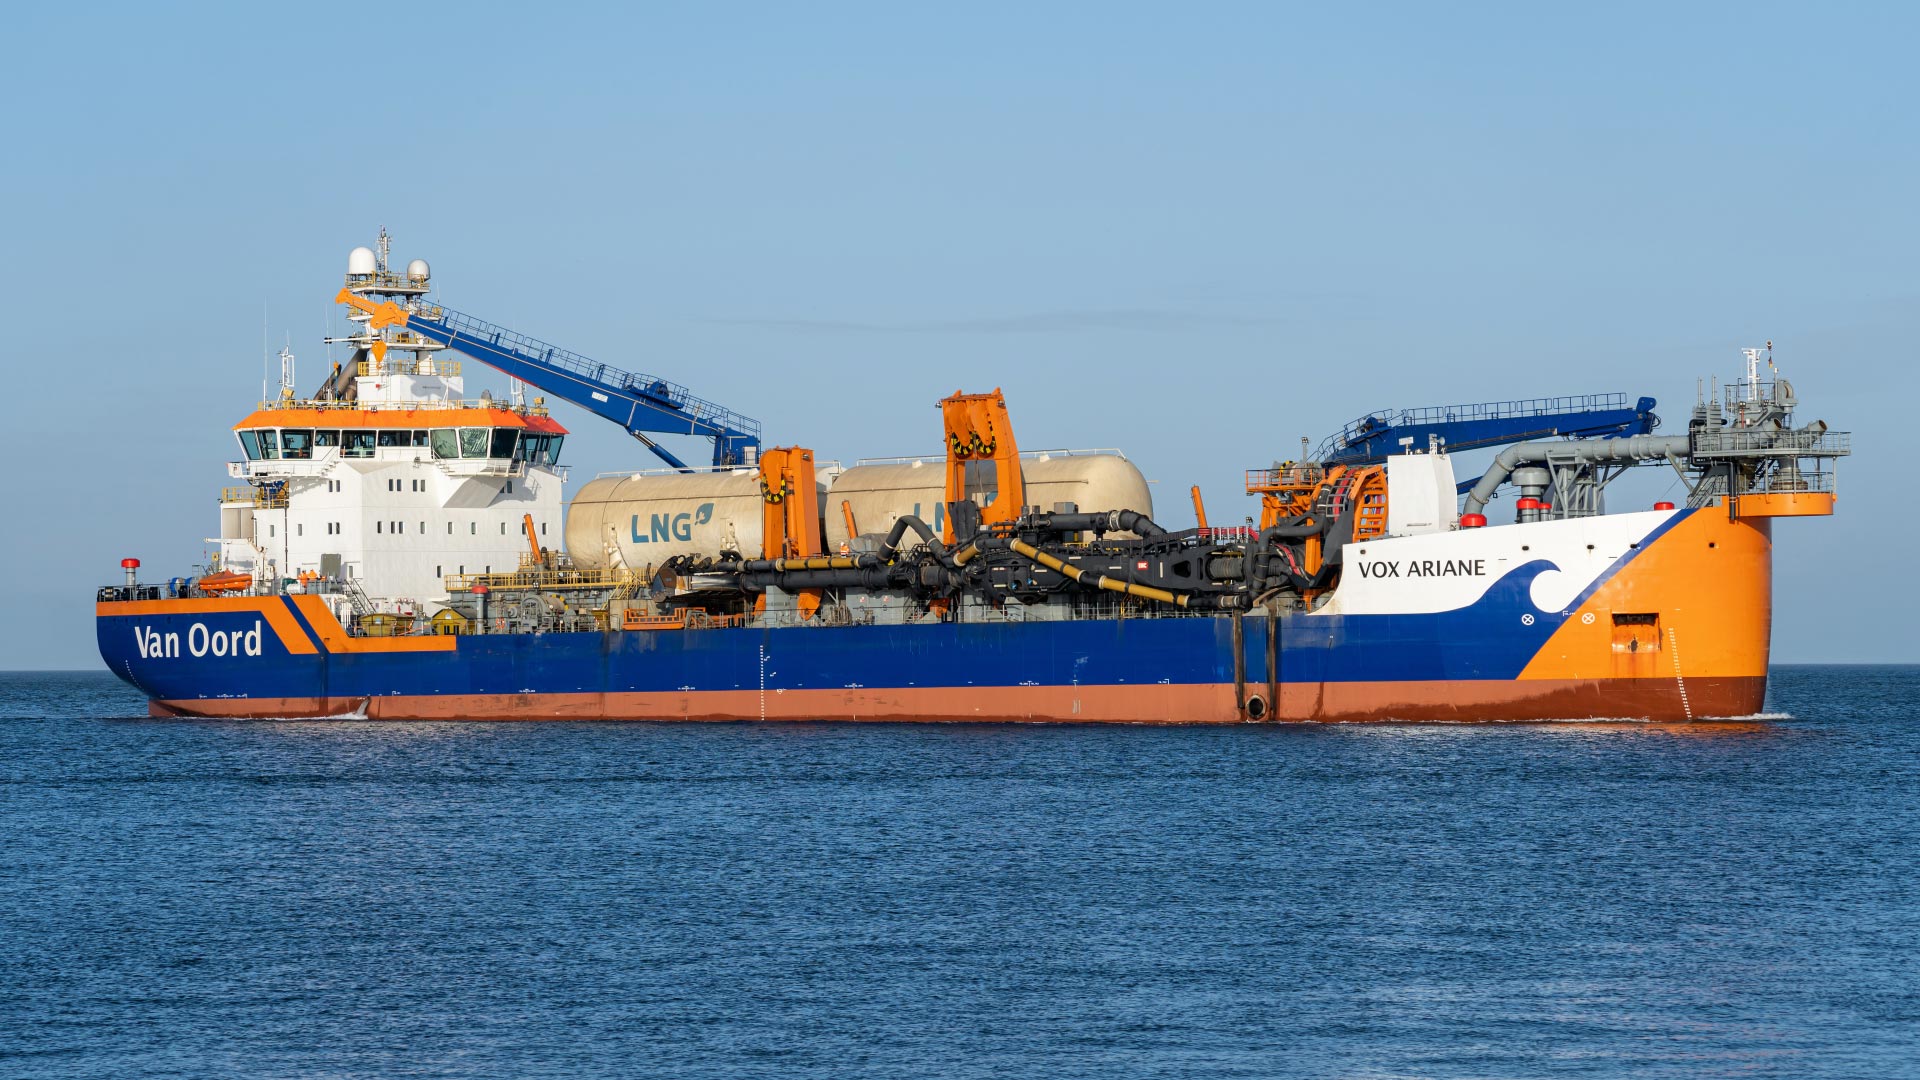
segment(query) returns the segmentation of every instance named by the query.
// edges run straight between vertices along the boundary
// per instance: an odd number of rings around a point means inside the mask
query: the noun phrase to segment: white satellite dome
[[[370,275],[376,272],[377,266],[375,252],[370,248],[362,246],[354,248],[349,254],[347,274],[352,275]]]
[[[414,259],[407,264],[406,275],[410,281],[421,282],[427,281],[430,275],[430,268],[428,262],[422,259]]]

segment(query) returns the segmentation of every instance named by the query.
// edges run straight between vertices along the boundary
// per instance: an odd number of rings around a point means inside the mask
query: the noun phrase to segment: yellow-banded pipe
[[[810,557],[782,558],[774,561],[774,570],[779,571],[838,569],[849,569],[858,568],[858,560],[849,556],[814,556]]]
[[[1183,608],[1188,606],[1188,596],[1157,588],[1119,581],[1099,574],[1096,584],[1101,589],[1172,604]],[[1009,544],[1012,550],[1043,566],[1061,573],[1078,582],[1082,582],[1087,573],[1022,541],[1015,539]]]

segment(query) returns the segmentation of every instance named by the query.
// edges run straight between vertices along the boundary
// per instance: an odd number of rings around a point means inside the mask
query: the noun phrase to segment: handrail
[[[547,342],[439,305],[424,305],[409,317],[410,322],[438,322],[442,327],[499,346],[503,346],[546,365],[560,368],[599,384],[660,401],[698,421],[758,439],[761,433],[761,423],[714,402],[693,395],[687,387],[660,378],[617,368]]]
[[[1084,448],[1080,449],[1056,449],[1024,450],[1019,453],[1020,460],[1032,460],[1055,457],[1108,456],[1127,460],[1126,454],[1117,448]],[[947,460],[944,454],[910,455],[888,457],[860,458],[855,461],[855,467],[870,465],[920,464],[942,464]]]
[[[549,416],[551,411],[543,406],[514,406],[511,402],[491,399],[420,399],[397,401],[339,401],[319,399],[291,399],[260,401],[258,411],[306,410],[321,411],[365,411],[370,412],[393,411],[442,411],[487,409],[511,412],[523,416]]]
[[[1361,437],[1371,435],[1383,429],[1430,423],[1451,423],[1551,416],[1588,411],[1627,411],[1634,407],[1625,393],[1615,392],[1422,407],[1407,409],[1383,409],[1364,414],[1343,426],[1339,431],[1323,440],[1315,452],[1315,457],[1324,460]]]
[[[1842,432],[1729,427],[1725,428],[1702,428],[1694,433],[1691,456],[1704,457],[1765,455],[1787,457],[1829,457],[1848,456],[1851,452],[1851,432]]]

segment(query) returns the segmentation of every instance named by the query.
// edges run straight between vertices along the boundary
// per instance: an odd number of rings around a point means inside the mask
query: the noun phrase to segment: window
[[[512,458],[515,454],[515,448],[519,434],[516,429],[508,428],[499,428],[493,430],[491,442],[491,451],[488,456],[494,458]]]
[[[552,435],[524,433],[516,456],[533,464],[551,464],[553,456],[558,453],[558,437]]]
[[[245,456],[249,460],[258,460],[261,456],[260,442],[257,433],[251,430],[242,430],[237,433]]]
[[[424,448],[429,446],[429,433],[425,430],[414,430],[412,433],[412,446]]]
[[[259,434],[262,456],[266,459],[279,459],[278,438],[278,432],[272,429],[260,429]]]
[[[435,577],[443,577],[443,566],[437,564]]]
[[[540,522],[540,534],[543,536],[547,534],[547,522]]]
[[[500,525],[500,531],[503,536],[506,534],[506,526],[503,521]]]
[[[377,446],[382,447],[404,447],[410,445],[410,434],[406,431],[381,430],[377,434]]]
[[[281,442],[282,446],[282,456],[287,459],[312,459],[313,434],[312,430],[289,429],[282,432]]]
[[[350,458],[369,458],[375,455],[375,433],[370,431],[343,431],[343,456]]]
[[[314,433],[314,444],[315,448],[330,447],[338,447],[340,443],[340,432],[336,430],[319,430]]]
[[[459,457],[459,443],[458,432],[454,429],[433,429],[430,434],[432,456],[437,459],[452,459]]]
[[[296,536],[304,536],[304,524],[296,524]]]
[[[470,522],[470,535],[477,535],[477,522]]]
[[[276,535],[276,526],[270,524],[269,529],[269,536],[272,537]]]
[[[422,520],[419,524],[419,532],[424,536],[426,529],[426,522]]]
[[[450,520],[447,524],[447,532],[450,536],[453,532],[453,524]]]
[[[460,428],[459,432],[461,457],[476,459],[486,457],[489,441],[489,428]]]
[[[376,534],[383,532],[383,523],[376,521]]]

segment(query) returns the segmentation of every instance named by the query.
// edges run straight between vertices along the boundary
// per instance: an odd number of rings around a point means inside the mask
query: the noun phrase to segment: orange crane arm
[[[995,495],[981,510],[980,520],[983,527],[1016,521],[1025,506],[1024,480],[1012,426],[1002,391],[998,387],[991,394],[966,394],[958,391],[939,402],[945,427],[947,455],[945,495],[948,504],[967,500],[966,466],[972,461],[991,461],[995,472]],[[946,543],[955,542],[952,513],[948,512],[943,532]]]

